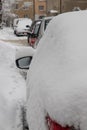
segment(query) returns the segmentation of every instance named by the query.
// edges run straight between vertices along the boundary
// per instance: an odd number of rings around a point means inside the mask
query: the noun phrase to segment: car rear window
[[[40,26],[40,22],[38,25],[37,23],[34,29],[34,34],[38,34],[38,33]]]

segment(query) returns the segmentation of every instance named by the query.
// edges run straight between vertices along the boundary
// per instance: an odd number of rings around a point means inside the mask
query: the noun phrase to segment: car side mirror
[[[30,63],[31,65],[32,56],[25,56],[27,57],[23,57],[16,60],[16,66],[21,69],[29,69]]]

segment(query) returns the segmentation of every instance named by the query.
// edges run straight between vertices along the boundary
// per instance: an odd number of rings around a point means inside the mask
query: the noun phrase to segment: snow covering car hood
[[[31,26],[32,22],[32,20],[30,19],[27,19],[23,20],[19,21],[19,22],[16,29],[21,30],[26,29],[30,29],[25,26],[27,25]]]
[[[64,126],[68,125],[70,126],[74,125],[75,129],[79,126],[81,130],[87,130],[87,11],[77,11],[79,12],[74,12],[62,14],[53,18],[53,19],[49,24],[46,31],[37,48],[37,52],[36,52],[32,61],[30,69],[28,74],[27,83],[28,88],[27,93],[27,116],[30,130],[35,130],[33,129],[41,130],[45,130],[47,129],[45,119],[47,112],[51,118],[60,124]]]
[[[21,75],[19,73],[16,68],[15,61],[15,59],[16,47],[4,42],[0,41],[0,130],[17,130],[22,129],[21,118],[21,107],[25,105],[26,97],[26,88],[25,81]]]

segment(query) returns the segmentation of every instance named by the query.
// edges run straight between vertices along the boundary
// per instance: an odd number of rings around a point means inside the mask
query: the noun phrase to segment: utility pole
[[[62,12],[62,0],[60,0],[60,15]]]
[[[35,20],[35,0],[33,0],[33,20]]]

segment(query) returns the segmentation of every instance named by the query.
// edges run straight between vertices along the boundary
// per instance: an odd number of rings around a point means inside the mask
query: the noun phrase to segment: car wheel
[[[16,34],[16,31],[14,31],[14,34]]]
[[[17,32],[18,31],[15,31],[15,35],[18,36],[19,36]]]

